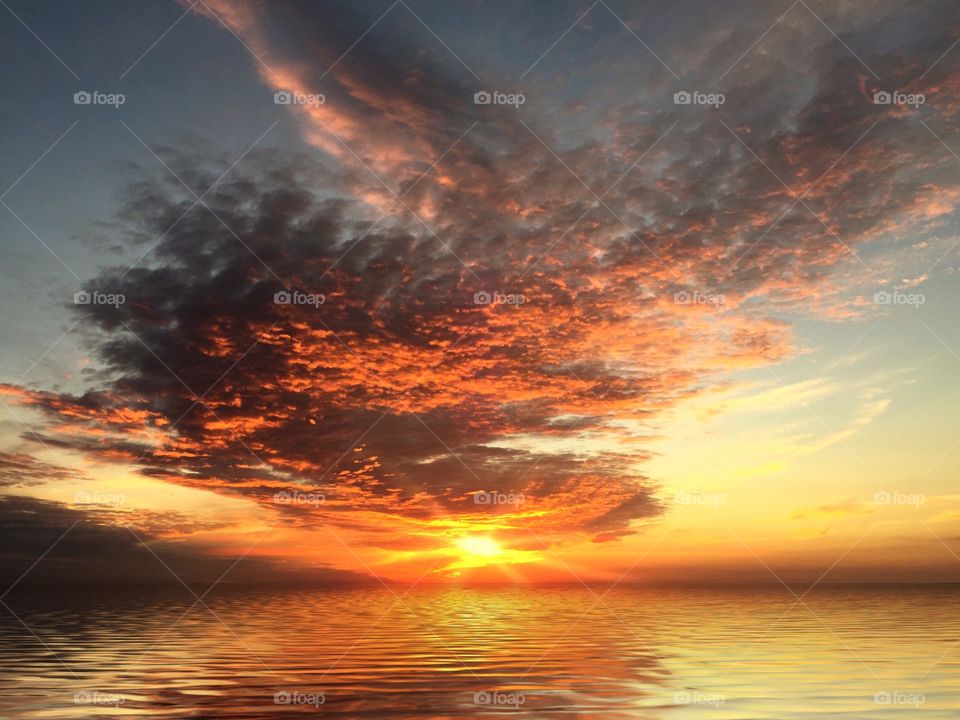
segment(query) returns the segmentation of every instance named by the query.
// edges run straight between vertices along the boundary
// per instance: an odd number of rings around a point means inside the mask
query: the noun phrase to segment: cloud
[[[336,523],[338,513],[364,511],[392,516],[477,515],[468,491],[502,489],[525,493],[541,509],[568,517],[570,533],[626,529],[631,520],[659,513],[652,486],[630,466],[640,452],[546,453],[502,446],[511,436],[562,433],[554,419],[577,413],[579,432],[601,429],[612,417],[662,403],[688,375],[673,369],[639,371],[584,354],[597,329],[590,320],[579,320],[572,295],[553,289],[553,300],[521,307],[474,304],[474,291],[457,259],[427,240],[400,233],[380,233],[329,273],[337,252],[355,233],[341,205],[299,192],[285,165],[257,159],[257,175],[235,177],[210,195],[213,211],[191,211],[157,246],[152,266],[106,271],[91,284],[127,296],[122,306],[77,305],[100,368],[89,376],[98,387],[78,396],[6,386],[4,394],[43,413],[49,421],[23,438],[109,460],[142,465],[145,474],[190,486],[242,494],[272,506],[275,492],[293,486],[325,493],[323,513]],[[140,187],[131,204],[153,208],[136,233],[149,237],[159,233],[180,208],[161,187]],[[274,296],[285,289],[324,296],[322,305],[276,304]],[[497,288],[510,268],[490,266],[482,270]],[[243,245],[222,228],[220,219],[249,238]],[[287,516],[304,510],[283,508]]]
[[[184,519],[175,514],[118,518],[109,513],[83,511],[54,502],[19,496],[0,496],[0,554],[4,587],[15,584],[21,588],[39,584],[85,584],[96,585],[187,584],[198,594],[220,579],[227,584],[241,582],[278,582],[343,583],[372,582],[371,578],[345,571],[321,567],[288,569],[270,560],[246,557],[242,563],[235,564],[236,557],[220,556],[202,547],[166,541],[155,536],[165,527],[185,528]]]
[[[843,500],[830,504],[819,505],[815,507],[803,508],[794,512],[791,518],[799,520],[832,520],[836,518],[872,513],[873,509],[864,503],[850,500]]]
[[[23,453],[12,453],[0,452],[0,486],[25,485],[37,485],[54,480],[74,479],[81,474],[71,469],[42,461],[30,455]]]
[[[862,64],[809,17],[799,14],[779,29],[793,33],[781,54],[761,43],[723,85],[728,101],[716,112],[674,105],[672,81],[656,63],[643,70],[658,81],[617,101],[606,87],[579,87],[580,102],[551,104],[547,95],[518,111],[472,105],[475,84],[422,27],[410,36],[374,29],[378,42],[351,44],[373,20],[341,11],[334,23],[325,6],[212,1],[193,9],[230,27],[251,49],[266,89],[325,94],[325,103],[289,107],[301,125],[304,152],[254,151],[222,180],[213,153],[162,150],[166,163],[193,187],[213,187],[198,207],[169,179],[139,178],[126,199],[124,240],[147,254],[134,268],[106,268],[88,288],[125,295],[125,304],[76,306],[96,363],[83,395],[5,385],[4,395],[43,414],[23,438],[121,463],[173,483],[244,496],[272,508],[275,492],[293,487],[325,495],[322,506],[275,508],[286,523],[307,525],[318,520],[365,531],[371,543],[390,548],[398,528],[434,517],[468,528],[493,514],[470,500],[481,489],[522,493],[530,499],[523,511],[494,510],[505,534],[533,531],[554,541],[618,539],[663,511],[641,466],[649,454],[633,427],[709,387],[726,371],[778,362],[795,352],[791,317],[819,315],[843,320],[864,312],[853,290],[883,282],[885,268],[867,267],[859,252],[906,228],[919,234],[934,231],[956,207],[955,162],[907,111],[872,104],[876,82]],[[676,53],[698,46],[704,67],[725,67],[757,36],[731,23],[713,45],[689,37]],[[943,65],[929,76],[938,90],[933,125],[956,117],[956,72]],[[850,8],[830,20],[865,43],[875,27],[869,12]],[[932,63],[946,29],[905,12]],[[878,47],[866,55],[885,77],[912,78],[893,49]],[[784,82],[796,48],[817,50],[802,82]],[[883,412],[886,400],[869,398],[857,427]],[[798,399],[819,397],[820,387],[787,388]],[[559,78],[544,68],[543,90],[557,93]],[[577,451],[555,449],[558,436],[578,443]],[[280,292],[293,293],[294,303],[274,302]],[[585,122],[576,108],[593,109]]]

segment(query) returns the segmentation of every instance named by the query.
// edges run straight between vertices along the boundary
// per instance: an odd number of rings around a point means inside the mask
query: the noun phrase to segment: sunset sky
[[[5,575],[39,581],[217,579],[228,581],[405,582],[815,582],[947,581],[960,579],[960,318],[960,14],[955,2],[425,2],[258,2],[254,0],[58,3],[3,0],[0,41],[8,91],[0,100],[0,236],[3,242],[0,327],[0,534]],[[78,91],[101,99],[77,105]]]

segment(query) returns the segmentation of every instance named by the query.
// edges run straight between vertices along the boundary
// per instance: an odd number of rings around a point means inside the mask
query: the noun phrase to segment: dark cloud
[[[640,406],[667,381],[656,376],[629,379],[603,362],[580,360],[577,346],[558,356],[563,343],[578,342],[585,329],[559,323],[542,334],[526,329],[522,308],[473,305],[473,285],[460,262],[431,239],[395,231],[375,233],[330,272],[338,253],[356,237],[341,205],[296,189],[296,179],[277,158],[256,157],[249,169],[209,195],[210,210],[196,207],[170,228],[184,210],[162,184],[137,186],[132,206],[153,208],[132,234],[144,237],[163,236],[144,266],[106,271],[89,288],[125,295],[124,305],[79,305],[90,343],[100,362],[99,389],[78,397],[30,392],[21,398],[62,424],[58,429],[24,437],[117,460],[143,463],[146,474],[193,486],[247,494],[266,502],[292,480],[327,493],[326,513],[361,509],[418,516],[436,513],[476,513],[470,492],[506,488],[535,497],[545,508],[554,503],[582,504],[581,527],[610,511],[577,498],[574,487],[602,480],[614,490],[603,501],[634,510],[607,515],[617,528],[660,511],[647,481],[632,471],[582,455],[510,450],[496,444],[522,434],[556,434],[562,427],[599,430],[618,403],[631,401]],[[286,288],[325,297],[322,305],[276,305],[274,295]],[[528,321],[571,307],[574,298],[557,291],[554,308],[540,307]],[[504,287],[507,269],[491,264],[483,270],[492,287]],[[575,423],[562,417],[573,407],[582,413]],[[165,441],[154,447],[149,433],[162,433]]]
[[[29,454],[0,452],[0,486],[25,485],[36,485],[53,480],[67,480],[75,478],[80,474],[73,470],[53,464],[40,461]]]
[[[100,511],[84,511],[53,502],[18,496],[0,496],[0,580],[6,588],[16,583],[18,588],[49,584],[129,585],[186,583],[198,594],[222,577],[223,583],[266,582],[350,583],[372,581],[363,575],[322,567],[287,569],[280,562],[247,557],[235,565],[237,558],[219,556],[185,544],[158,539],[155,534],[172,527],[185,532],[193,529],[189,521],[174,515],[138,514],[136,518]]]

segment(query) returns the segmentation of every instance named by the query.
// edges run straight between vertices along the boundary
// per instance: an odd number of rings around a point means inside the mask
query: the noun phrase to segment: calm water
[[[314,716],[381,718],[463,718],[501,716],[548,718],[739,718],[960,718],[960,625],[957,589],[818,589],[798,607],[784,589],[616,589],[595,605],[602,588],[550,588],[415,589],[400,601],[385,589],[217,591],[188,613],[192,599],[185,591],[93,596],[74,593],[16,593],[4,599],[37,637],[0,605],[0,718],[272,718]]]

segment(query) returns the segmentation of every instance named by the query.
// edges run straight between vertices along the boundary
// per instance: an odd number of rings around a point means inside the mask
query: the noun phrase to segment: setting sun
[[[457,544],[459,548],[472,555],[477,555],[487,557],[502,555],[504,551],[503,547],[496,541],[488,537],[476,536],[466,536],[458,540]]]

